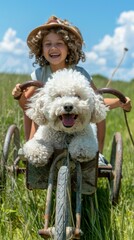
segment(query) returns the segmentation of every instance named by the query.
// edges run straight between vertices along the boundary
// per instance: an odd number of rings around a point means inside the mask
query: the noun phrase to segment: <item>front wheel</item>
[[[70,209],[69,205],[70,199],[69,200],[70,192],[70,182],[69,171],[67,166],[62,166],[59,171],[58,175],[57,184],[56,203],[56,207],[55,226],[55,240],[63,240],[67,239],[67,235],[66,237],[67,231],[67,226],[69,226],[69,209]]]

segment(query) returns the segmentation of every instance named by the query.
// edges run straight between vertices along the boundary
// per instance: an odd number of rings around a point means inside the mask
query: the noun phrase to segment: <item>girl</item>
[[[82,36],[78,28],[70,24],[67,20],[63,20],[52,15],[45,24],[34,29],[29,35],[27,39],[27,43],[30,50],[30,56],[35,58],[35,63],[33,64],[38,64],[40,67],[35,70],[31,75],[32,80],[38,80],[44,83],[48,80],[52,73],[60,69],[71,68],[82,73],[86,77],[90,83],[93,89],[96,90],[96,88],[89,74],[81,67],[77,66],[77,65],[80,60],[84,62],[85,60],[85,55],[82,50],[83,40]],[[33,136],[38,126],[28,118],[25,114],[27,99],[33,95],[35,91],[36,87],[31,87],[21,93],[20,84],[17,84],[13,90],[12,94],[16,100],[17,98],[19,103],[24,112],[24,123],[26,140],[31,139]],[[131,103],[130,99],[126,97],[126,104],[121,103],[118,98],[108,99],[104,99],[105,104],[112,108],[120,107],[127,111],[131,111]],[[102,152],[104,143],[105,131],[105,121],[103,121],[98,124],[98,133],[99,149],[100,153]]]

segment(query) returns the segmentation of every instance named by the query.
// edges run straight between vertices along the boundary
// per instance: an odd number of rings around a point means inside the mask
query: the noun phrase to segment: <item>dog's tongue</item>
[[[62,117],[62,122],[64,126],[68,127],[72,127],[74,125],[75,121],[74,117],[75,119],[75,115],[73,114],[63,114]]]

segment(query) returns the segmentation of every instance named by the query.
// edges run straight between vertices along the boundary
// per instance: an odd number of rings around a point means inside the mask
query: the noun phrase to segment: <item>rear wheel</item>
[[[69,213],[70,209],[69,205],[70,207],[70,185],[69,180],[70,182],[69,173],[67,166],[62,166],[59,171],[58,175],[57,184],[56,203],[56,207],[55,226],[55,240],[63,240],[67,239],[66,232],[67,232],[67,228],[69,225],[70,220],[69,218],[70,214]]]
[[[111,198],[112,204],[115,205],[118,203],[119,199],[119,194],[121,185],[122,171],[123,153],[122,138],[120,133],[118,132],[114,135],[112,144],[111,157],[110,162],[112,166],[113,172],[113,176],[110,180]]]
[[[4,187],[6,183],[7,173],[9,171],[13,173],[14,173],[14,162],[17,158],[18,154],[18,151],[20,147],[20,139],[19,130],[16,125],[15,126],[14,124],[9,127],[5,137],[5,139],[3,147],[2,155],[1,159],[0,172],[0,187],[2,188]]]

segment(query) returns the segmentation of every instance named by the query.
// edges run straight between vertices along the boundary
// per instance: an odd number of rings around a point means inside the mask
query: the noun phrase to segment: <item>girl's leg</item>
[[[33,138],[34,135],[37,130],[38,126],[35,122],[32,121],[31,128],[30,132],[29,139]]]
[[[26,141],[27,141],[33,137],[38,127],[25,113],[24,111],[24,129],[25,137]]]
[[[103,151],[104,143],[105,139],[106,125],[106,121],[104,120],[99,123],[97,123],[97,131],[99,146],[99,152],[102,153]]]
[[[26,112],[23,112],[24,116],[24,131],[26,142],[29,138],[31,129],[32,121],[32,120],[28,118],[28,116],[24,113]]]
[[[24,117],[24,129],[25,137],[26,141],[32,138],[37,129],[37,125],[30,119],[29,118],[25,113],[25,111],[27,108],[27,102],[30,97],[34,94],[36,88],[35,87],[31,87],[29,88],[26,90],[25,90],[24,94],[22,94],[21,98],[19,100],[19,104],[23,111]]]

